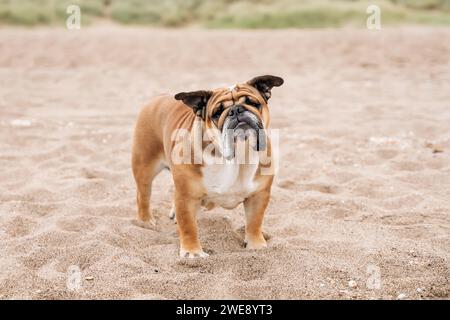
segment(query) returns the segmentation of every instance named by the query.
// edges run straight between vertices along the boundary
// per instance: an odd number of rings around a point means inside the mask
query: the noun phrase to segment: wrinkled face
[[[222,131],[225,129],[248,128],[262,128],[263,124],[262,113],[263,115],[263,109],[268,109],[265,101],[251,93],[243,92],[239,94],[225,94],[218,98],[213,105],[208,106],[208,118],[216,128]]]
[[[222,153],[225,158],[230,159],[234,157],[234,148],[238,140],[244,141],[252,137],[253,148],[256,150],[265,150],[266,146],[266,136],[264,130],[268,128],[269,122],[269,112],[267,102],[271,95],[271,89],[275,86],[280,86],[284,82],[282,78],[268,75],[255,78],[244,84],[240,84],[230,88],[205,91],[183,92],[175,95],[175,99],[183,101],[187,106],[192,108],[197,115],[202,117],[205,122],[207,129],[213,129],[222,141]]]
[[[266,138],[264,129],[268,127],[268,108],[265,99],[261,96],[257,90],[247,85],[237,85],[232,90],[226,89],[220,89],[215,92],[209,101],[207,108],[207,112],[205,121],[208,128],[218,129],[221,133],[224,157],[228,159],[232,158],[234,154],[235,145],[238,140],[246,140],[252,137],[252,143],[255,150],[264,150],[266,147]]]

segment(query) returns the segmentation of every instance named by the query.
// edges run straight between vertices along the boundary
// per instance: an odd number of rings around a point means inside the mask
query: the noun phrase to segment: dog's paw
[[[261,237],[254,239],[249,238],[245,240],[245,247],[248,249],[254,249],[258,250],[259,249],[263,249],[267,247],[267,243],[265,239],[261,235]]]
[[[157,219],[153,218],[147,221],[143,221],[139,219],[132,219],[131,222],[134,225],[143,228],[153,230],[157,230],[157,225],[156,220]]]
[[[181,248],[180,251],[180,257],[183,258],[193,259],[196,258],[205,258],[209,257],[209,254],[208,254],[201,249],[193,250],[186,250]]]

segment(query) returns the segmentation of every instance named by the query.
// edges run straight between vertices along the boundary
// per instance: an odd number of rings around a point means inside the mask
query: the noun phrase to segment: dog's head
[[[234,154],[234,145],[238,139],[245,140],[254,132],[256,138],[254,147],[257,151],[266,149],[266,138],[264,130],[268,128],[270,120],[268,106],[268,101],[271,96],[271,88],[283,85],[284,80],[282,78],[269,75],[265,75],[250,80],[243,84],[238,84],[230,88],[224,88],[207,91],[182,92],[175,95],[175,99],[183,101],[188,107],[192,108],[193,112],[204,119],[206,128],[219,133],[223,144],[223,156],[228,159],[233,158]]]

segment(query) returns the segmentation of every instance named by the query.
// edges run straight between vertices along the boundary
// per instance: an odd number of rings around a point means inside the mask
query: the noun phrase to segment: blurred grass
[[[29,26],[40,25],[63,25],[68,16],[66,9],[69,4],[78,4],[81,8],[83,25],[94,23],[103,20],[109,20],[123,24],[134,24],[169,27],[192,26],[215,28],[309,28],[336,27],[348,25],[364,26],[367,18],[366,9],[368,5],[375,4],[380,5],[382,24],[412,24],[445,25],[450,26],[450,0],[382,0],[378,1],[354,0],[0,0],[0,25],[8,24]]]

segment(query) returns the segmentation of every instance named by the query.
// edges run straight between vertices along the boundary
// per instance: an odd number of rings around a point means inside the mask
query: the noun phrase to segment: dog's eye
[[[212,115],[212,118],[216,120],[219,119],[224,109],[223,105],[221,104],[214,112]]]
[[[247,97],[245,101],[246,104],[251,106],[254,107],[259,110],[261,107],[261,105],[257,102],[254,101]]]

